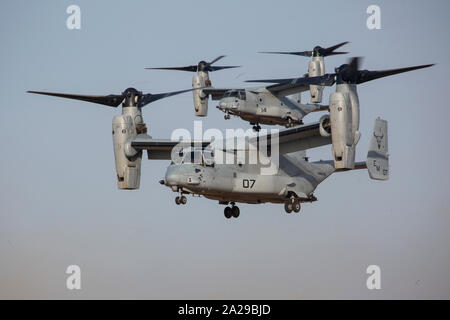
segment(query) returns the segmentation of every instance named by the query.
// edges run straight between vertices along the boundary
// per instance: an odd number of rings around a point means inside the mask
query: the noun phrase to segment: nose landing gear
[[[175,199],[175,203],[178,205],[183,204],[184,206],[187,202],[187,198],[184,196],[177,196]]]

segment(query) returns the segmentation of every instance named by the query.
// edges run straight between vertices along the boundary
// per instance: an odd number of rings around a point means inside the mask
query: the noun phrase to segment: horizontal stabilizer
[[[369,149],[366,162],[370,178],[376,180],[387,180],[389,177],[389,165],[388,142],[387,121],[377,118],[375,121],[374,129],[371,137]]]

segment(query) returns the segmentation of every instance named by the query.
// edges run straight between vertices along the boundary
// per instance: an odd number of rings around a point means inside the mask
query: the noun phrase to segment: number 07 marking
[[[250,179],[243,179],[243,188],[253,188],[254,185],[256,180],[252,179],[248,180]]]

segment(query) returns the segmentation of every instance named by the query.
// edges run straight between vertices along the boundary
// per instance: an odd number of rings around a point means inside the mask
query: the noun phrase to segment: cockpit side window
[[[246,100],[246,94],[245,90],[240,90],[238,96],[238,98],[242,100]]]
[[[209,150],[205,149],[203,152],[203,156],[204,164],[207,166],[214,166],[214,152],[213,150]]]
[[[228,97],[238,97],[238,91],[236,90],[232,90],[225,92],[223,97],[225,98]]]
[[[186,154],[183,160],[183,163],[190,163],[203,165],[203,161],[202,152],[201,151],[194,150],[196,151],[192,151]]]

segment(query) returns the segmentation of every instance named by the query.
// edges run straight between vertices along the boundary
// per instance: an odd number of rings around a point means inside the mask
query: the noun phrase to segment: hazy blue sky
[[[450,298],[450,184],[448,128],[449,116],[449,1],[153,1],[16,1],[0,2],[0,40],[2,44],[0,128],[1,171],[0,190],[0,298],[383,298]],[[435,67],[370,82],[359,86],[362,137],[357,150],[357,160],[364,160],[374,119],[379,115],[389,121],[391,179],[386,182],[371,181],[365,171],[334,174],[317,189],[318,202],[304,205],[300,215],[285,215],[282,205],[242,205],[239,220],[225,220],[222,206],[211,200],[189,197],[187,206],[175,206],[173,191],[159,184],[168,162],[144,160],[140,191],[120,191],[116,187],[110,120],[121,111],[89,103],[25,94],[26,89],[93,94],[119,93],[131,86],[150,93],[190,88],[192,74],[143,70],[147,66],[185,65],[227,54],[221,63],[243,65],[241,69],[221,71],[211,75],[214,86],[244,86],[243,79],[298,76],[306,72],[308,58],[257,54],[265,50],[310,50],[316,45],[330,46],[343,41],[352,41],[346,48],[351,55],[326,58],[326,67],[329,72],[352,56],[365,56],[363,67],[373,70],[437,62]],[[193,128],[192,94],[185,94],[153,103],[144,109],[144,117],[152,137],[167,138],[175,128]],[[203,120],[204,128],[244,127],[248,125],[238,118],[225,122],[211,101],[209,117]],[[82,268],[82,291],[67,291],[65,268],[74,263]],[[366,287],[366,267],[372,263],[381,266],[382,290],[369,291]],[[381,6],[382,30],[366,29],[366,9],[371,3]],[[66,29],[66,9],[71,3],[81,6],[81,30]],[[311,152],[312,159],[330,159],[330,146]],[[315,113],[304,120],[311,123],[321,115]],[[324,92],[325,102],[333,88]]]

